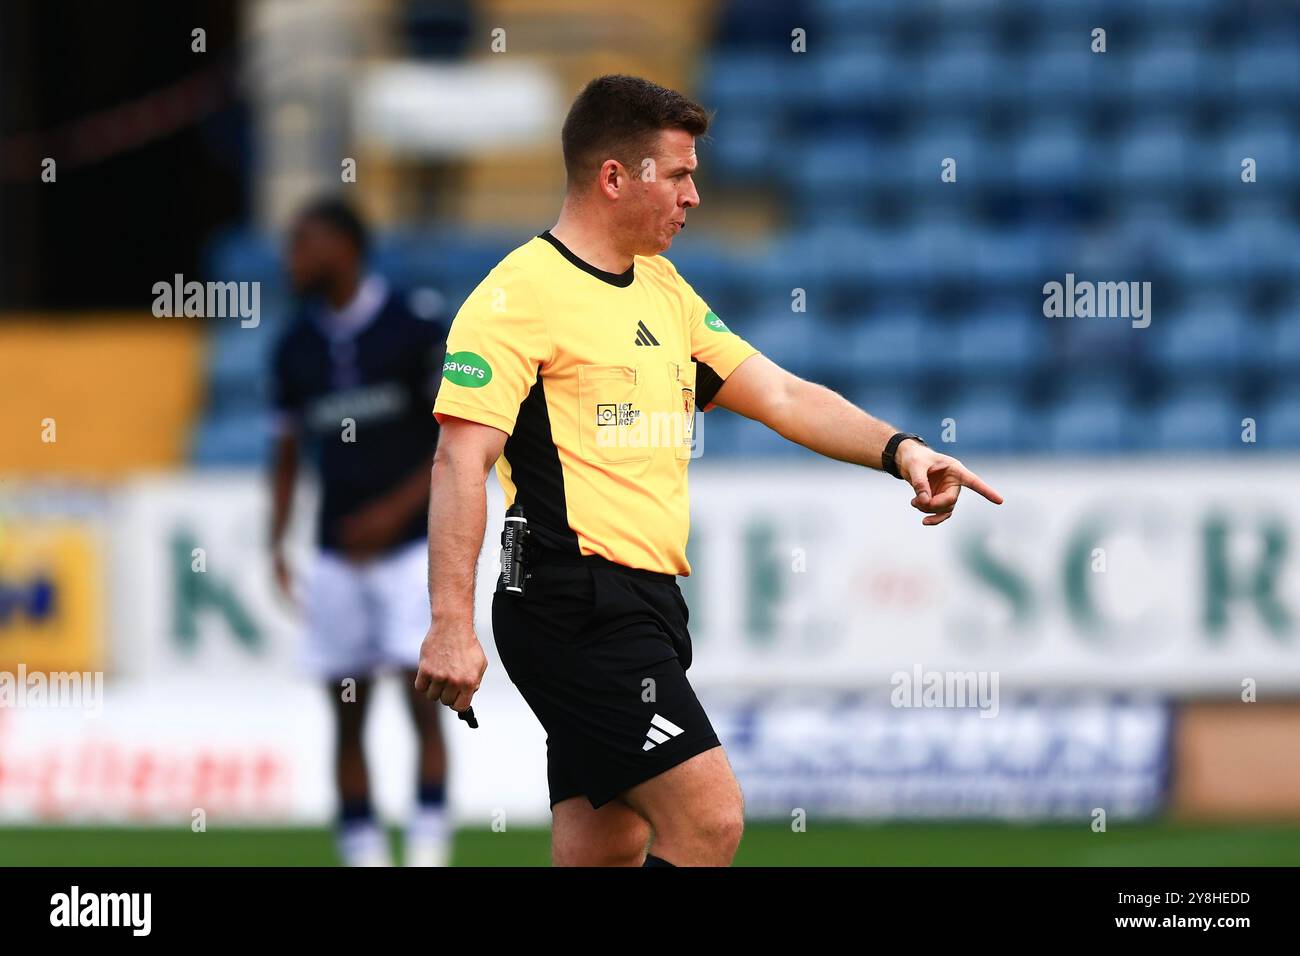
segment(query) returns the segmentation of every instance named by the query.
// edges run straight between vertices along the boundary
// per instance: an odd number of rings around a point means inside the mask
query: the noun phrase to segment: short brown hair
[[[708,129],[710,117],[703,107],[677,92],[641,78],[622,74],[609,74],[590,80],[574,101],[564,123],[561,136],[566,170],[570,185],[592,172],[607,159],[614,158],[633,169],[649,153],[659,130],[680,129],[696,137],[702,136]]]

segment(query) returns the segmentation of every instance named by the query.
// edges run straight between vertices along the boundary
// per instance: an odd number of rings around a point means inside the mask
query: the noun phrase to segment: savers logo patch
[[[705,317],[704,324],[709,328],[715,331],[722,332],[728,332],[730,331],[724,323],[722,319],[710,310]]]
[[[482,387],[492,380],[492,371],[487,361],[477,354],[469,350],[456,353],[451,353],[446,356],[443,368],[443,378],[455,384],[472,388]]]

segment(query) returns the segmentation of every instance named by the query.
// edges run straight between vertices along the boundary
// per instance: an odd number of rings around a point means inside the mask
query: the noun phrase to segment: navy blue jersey
[[[296,316],[276,348],[274,359],[274,403],[279,414],[293,423],[316,460],[323,488],[318,522],[318,543],[325,550],[338,550],[338,522],[386,494],[427,464],[436,447],[438,428],[431,411],[443,364],[447,327],[443,315],[423,319],[410,309],[405,295],[385,290],[383,302],[371,319],[349,335],[331,329],[329,315],[319,308],[304,310]],[[426,536],[428,516],[422,511],[414,515],[394,547]]]

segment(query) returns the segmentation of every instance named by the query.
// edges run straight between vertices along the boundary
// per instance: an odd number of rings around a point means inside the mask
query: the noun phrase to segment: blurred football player
[[[271,546],[277,586],[292,598],[292,576],[282,548],[301,449],[312,451],[322,487],[317,522],[318,552],[305,591],[307,665],[328,687],[335,720],[340,855],[347,865],[390,865],[387,837],[375,818],[363,744],[364,721],[376,675],[386,669],[399,669],[419,738],[417,810],[408,827],[404,858],[408,865],[445,865],[449,837],[444,802],[446,760],[437,703],[412,690],[421,640],[427,627],[426,548],[429,473],[438,432],[431,410],[444,356],[446,325],[435,293],[422,289],[418,299],[400,295],[366,267],[367,235],[361,219],[344,203],[325,198],[305,207],[292,222],[287,249],[289,280],[301,304],[274,352],[273,371],[276,421]]]

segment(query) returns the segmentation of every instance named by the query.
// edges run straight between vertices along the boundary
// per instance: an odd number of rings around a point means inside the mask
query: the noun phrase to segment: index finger
[[[999,505],[1003,503],[1002,496],[976,475],[963,467],[958,475],[961,485],[968,487],[980,494],[991,502]]]

